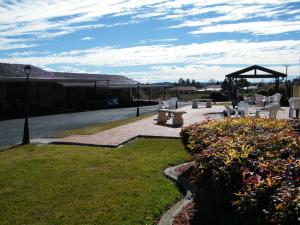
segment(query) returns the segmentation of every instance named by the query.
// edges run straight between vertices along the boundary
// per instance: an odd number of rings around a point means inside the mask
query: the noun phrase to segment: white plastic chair
[[[238,111],[241,112],[242,117],[243,116],[248,115],[249,111],[249,104],[246,102],[242,101],[238,103]]]
[[[269,103],[278,103],[280,106],[280,102],[282,95],[283,94],[277,93],[273,94],[275,95],[269,96]]]
[[[296,110],[300,110],[300,98],[294,97],[292,98],[290,98],[289,101],[289,116],[290,118],[294,118],[294,112],[296,112]]]
[[[238,115],[238,110],[236,109],[232,109],[230,106],[226,105],[225,104],[225,109],[228,117],[237,117]]]
[[[255,106],[258,107],[263,107],[265,103],[266,99],[266,96],[259,94],[255,94]]]
[[[176,108],[176,103],[178,100],[178,98],[177,97],[173,97],[168,100],[167,101],[168,106],[169,104],[169,108],[174,109]]]
[[[280,107],[281,106],[277,103],[272,103],[268,105],[258,113],[261,115],[261,114],[271,119],[276,119],[278,111],[279,111]]]
[[[166,102],[168,101],[160,101],[159,105],[159,109],[169,109],[170,107],[168,103]]]

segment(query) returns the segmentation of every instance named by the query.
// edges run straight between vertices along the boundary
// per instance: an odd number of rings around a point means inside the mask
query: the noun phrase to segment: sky
[[[202,82],[212,79],[223,80],[225,75],[240,69],[256,64],[280,71],[285,73],[287,65],[289,78],[300,76],[300,1],[288,0],[125,0],[0,0],[0,62],[31,64],[50,71],[80,72],[125,75],[140,82],[151,83],[168,81],[172,82],[177,81],[180,77],[192,79]]]

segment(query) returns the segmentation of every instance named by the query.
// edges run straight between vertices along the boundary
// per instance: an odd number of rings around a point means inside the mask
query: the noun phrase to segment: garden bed
[[[228,118],[220,121],[207,121],[184,128],[181,133],[183,145],[195,161],[195,172],[192,178],[200,193],[195,198],[195,214],[190,224],[241,225],[255,224],[264,225],[286,225],[299,224],[300,200],[299,192],[300,172],[300,137],[295,131],[296,125],[287,120],[277,120],[246,118],[234,119]]]

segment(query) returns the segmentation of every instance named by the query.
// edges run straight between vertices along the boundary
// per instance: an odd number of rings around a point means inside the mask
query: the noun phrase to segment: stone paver
[[[92,145],[99,146],[103,146],[116,147],[125,143],[137,137],[159,137],[178,138],[180,133],[181,127],[175,128],[171,126],[172,120],[171,118],[166,125],[158,125],[156,121],[157,115],[149,118],[144,119],[108,130],[91,135],[73,135],[60,139],[56,139],[54,143],[69,144]],[[187,126],[194,123],[204,121],[207,117],[206,113],[220,113],[224,110],[224,106],[217,106],[215,105],[211,108],[202,108],[192,109],[191,105],[180,108],[181,111],[186,111],[187,113],[183,115],[184,122],[183,126]],[[278,112],[278,118],[288,118],[288,108],[284,107]],[[249,111],[255,111],[255,108],[253,108]]]
[[[155,137],[161,137],[178,138],[180,133],[181,127],[172,127],[172,119],[168,120],[167,125],[158,125],[156,120],[157,116],[155,116],[148,118],[144,119],[128,124],[105,131],[91,135],[72,135],[68,137],[57,140],[55,140],[55,143],[76,144],[81,144],[101,146],[110,146],[115,147],[127,142],[135,138],[140,136]],[[191,105],[180,108],[181,111],[186,111],[187,113],[183,115],[184,122],[184,126],[203,121],[206,117],[203,114],[217,112],[222,112],[224,107],[222,106],[215,106],[212,108],[204,108],[192,109]]]

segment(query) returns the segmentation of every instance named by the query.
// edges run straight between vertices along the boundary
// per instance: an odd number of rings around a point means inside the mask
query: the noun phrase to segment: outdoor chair
[[[159,109],[169,109],[170,107],[170,105],[166,102],[168,101],[160,101],[159,105]]]
[[[252,102],[256,102],[254,101],[253,101],[252,97],[244,97],[244,101],[250,105],[254,103]]]
[[[232,109],[230,106],[226,105],[225,104],[225,109],[228,117],[234,117],[238,116],[238,110],[236,109]]]
[[[168,104],[170,109],[175,109],[176,108],[176,104],[178,100],[178,98],[177,97],[174,97],[170,98],[168,101],[167,99],[167,104]]]
[[[259,94],[255,94],[255,106],[258,107],[264,107],[265,103],[267,99],[267,97],[263,95]]]
[[[263,115],[264,117],[272,119],[276,119],[278,111],[279,111],[280,107],[281,106],[277,103],[272,103],[268,105],[263,109],[259,111],[259,115]]]
[[[271,96],[269,96],[268,101],[268,103],[278,103],[280,106],[280,102],[282,95],[283,94],[277,93]]]
[[[296,117],[298,117],[297,113],[298,115],[297,111],[299,111],[300,107],[300,98],[297,98],[293,97],[295,98],[290,98],[289,101],[289,116],[290,118],[294,118],[294,114],[296,111]]]
[[[238,103],[238,112],[240,112],[242,116],[248,115],[249,111],[249,104],[246,102],[242,101]]]

